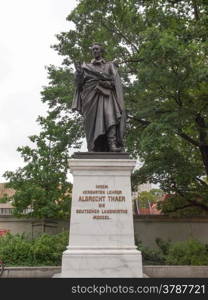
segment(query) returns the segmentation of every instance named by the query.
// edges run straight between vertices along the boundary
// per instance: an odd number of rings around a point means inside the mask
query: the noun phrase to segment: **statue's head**
[[[102,57],[104,53],[104,49],[102,45],[99,43],[93,43],[91,47],[91,50],[93,55],[95,59],[98,59]]]

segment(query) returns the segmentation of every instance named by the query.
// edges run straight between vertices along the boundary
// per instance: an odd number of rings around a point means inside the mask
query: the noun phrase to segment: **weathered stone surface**
[[[130,180],[131,172],[135,165],[135,161],[127,159],[72,159],[70,162],[70,168],[74,178],[72,201],[72,209],[70,225],[70,232],[69,245],[67,249],[63,254],[61,277],[143,277],[141,253],[135,248],[132,207]]]

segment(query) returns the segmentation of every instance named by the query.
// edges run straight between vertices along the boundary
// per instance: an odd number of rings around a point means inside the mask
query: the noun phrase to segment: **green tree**
[[[62,55],[66,57],[64,61],[66,65],[78,60],[89,60],[89,47],[92,41],[103,42],[107,48],[107,59],[117,58],[125,88],[125,98],[128,111],[128,133],[126,139],[127,150],[135,157],[139,156],[143,163],[138,178],[140,183],[147,181],[158,183],[165,192],[177,194],[180,198],[179,202],[175,201],[171,210],[166,209],[166,212],[191,207],[195,207],[203,211],[208,212],[207,183],[203,179],[208,173],[208,157],[207,88],[208,71],[207,66],[207,40],[208,8],[207,1],[192,0],[186,1],[151,0],[145,1],[99,1],[83,0],[67,18],[75,24],[75,29],[57,36],[60,42],[55,48]]]
[[[9,202],[10,199],[7,194],[4,194],[0,199],[0,203],[5,203]]]
[[[16,193],[11,197],[13,204],[15,207],[14,213],[19,216],[23,215],[26,209],[30,208],[30,212],[26,215],[42,218],[63,218],[68,216],[70,207],[72,184],[67,181],[67,173],[68,169],[67,162],[69,156],[67,149],[68,144],[67,133],[62,137],[64,130],[59,128],[59,122],[56,124],[49,116],[45,118],[39,117],[39,122],[42,126],[42,130],[39,135],[30,136],[29,138],[35,145],[34,149],[28,146],[18,148],[17,150],[21,155],[25,163],[24,167],[20,168],[14,172],[7,171],[4,175],[9,181],[6,186],[15,189]]]
[[[49,105],[49,118],[55,123],[58,119],[61,123],[59,130],[63,132],[67,129],[70,137],[69,146],[79,146],[80,139],[83,137],[82,118],[76,114],[72,114],[70,110],[74,89],[72,63],[78,61],[87,61],[91,59],[89,48],[94,41],[102,43],[107,47],[106,60],[116,59],[123,82],[126,106],[128,114],[126,141],[126,150],[135,158],[139,157],[143,165],[137,174],[138,183],[151,182],[160,184],[160,188],[168,194],[174,194],[180,197],[180,201],[172,201],[171,206],[164,206],[165,212],[197,207],[198,213],[202,211],[208,212],[208,186],[205,179],[208,175],[208,91],[207,86],[208,70],[207,66],[208,58],[208,41],[207,37],[208,13],[208,7],[207,0],[113,0],[100,1],[96,0],[80,0],[77,6],[67,17],[67,21],[74,23],[74,29],[58,34],[58,44],[53,47],[64,59],[61,67],[49,66],[48,71],[50,82],[42,91],[43,101]],[[61,141],[64,137],[64,133],[56,137]]]
[[[146,208],[148,208],[153,205],[151,204],[155,204],[159,201],[160,201],[163,195],[163,191],[159,189],[152,189],[149,191],[143,191],[139,193],[138,194],[137,200],[139,201],[139,207]]]

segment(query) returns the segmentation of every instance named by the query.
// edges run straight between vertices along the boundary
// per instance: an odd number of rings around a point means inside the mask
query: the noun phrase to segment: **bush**
[[[167,241],[157,238],[156,243],[158,247],[157,249],[152,249],[148,247],[143,246],[141,242],[138,242],[137,245],[138,249],[142,252],[143,263],[147,265],[165,265],[163,264],[172,265],[208,265],[208,245],[202,243],[197,240],[191,239],[181,242],[176,242],[174,243],[169,240]]]
[[[31,247],[31,243],[29,240],[28,241],[24,235],[18,235],[20,234],[14,235],[13,235],[9,233],[4,236],[0,237],[0,258],[4,263],[12,265],[31,265],[31,259],[30,255]]]
[[[157,245],[163,254],[163,255],[167,255],[169,251],[171,243],[171,242],[170,240],[166,241],[165,241],[160,238],[156,238],[155,242],[156,242]]]
[[[61,263],[61,259],[63,251],[66,250],[67,243],[68,239],[68,233],[67,236],[65,232],[57,235],[50,235],[44,234],[38,237],[34,242],[32,249],[33,263],[36,265],[60,265]]]
[[[49,265],[53,266],[60,265],[63,251],[65,250],[68,243],[68,232],[64,232],[56,235],[41,234],[38,238],[31,240],[24,235],[17,234],[13,235],[9,233],[0,237],[0,259],[8,266],[45,266]],[[182,242],[178,242],[174,243],[170,241],[165,241],[161,239],[156,239],[157,249],[153,249],[143,246],[141,242],[137,242],[137,247],[142,253],[143,263],[147,265],[162,265],[166,264],[171,265],[208,265],[208,246],[196,240],[192,239]]]
[[[0,237],[0,259],[8,266],[23,266],[52,265],[60,265],[63,251],[65,250],[68,242],[68,232],[64,232],[56,235],[52,235],[44,234],[33,240],[28,239],[25,235],[23,235],[15,234],[17,235],[7,234],[4,236]]]
[[[166,263],[170,265],[208,265],[208,251],[207,246],[196,240],[192,239],[191,239],[184,242],[177,242],[173,244],[171,244],[167,255],[165,259]]]
[[[142,252],[142,256],[143,264],[148,265],[164,265],[165,263],[165,258],[161,250],[162,249],[152,249],[148,247],[143,246],[141,241],[137,242],[137,248]]]

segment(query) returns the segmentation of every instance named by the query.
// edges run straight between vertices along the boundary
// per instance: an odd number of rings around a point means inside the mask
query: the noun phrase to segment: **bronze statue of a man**
[[[84,117],[84,126],[86,134],[87,144],[89,152],[122,152],[125,124],[125,115],[123,95],[121,81],[116,67],[113,62],[106,62],[103,57],[103,49],[101,45],[97,43],[94,43],[91,49],[94,57],[90,63],[83,63],[82,65],[79,63],[75,64],[76,71],[75,76],[76,87],[76,92],[73,100],[72,109],[81,113]]]

